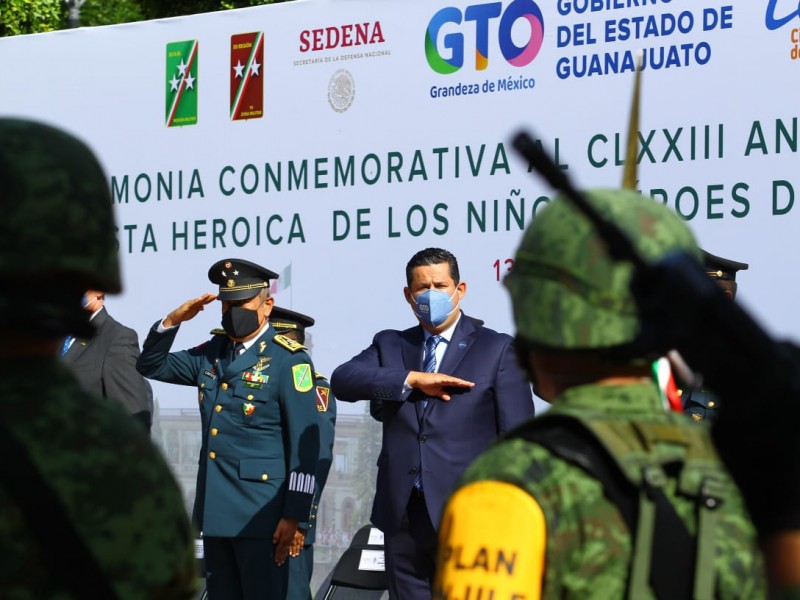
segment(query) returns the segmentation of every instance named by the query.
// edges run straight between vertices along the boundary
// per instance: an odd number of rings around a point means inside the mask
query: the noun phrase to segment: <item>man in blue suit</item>
[[[203,535],[207,587],[210,600],[249,600],[286,597],[289,570],[286,561],[299,524],[308,520],[314,494],[319,445],[316,387],[312,362],[301,344],[276,333],[269,320],[274,301],[269,292],[269,280],[278,276],[271,271],[242,259],[226,259],[213,264],[209,271],[209,279],[220,287],[218,294],[207,293],[186,302],[152,327],[136,366],[141,374],[163,382],[197,386],[202,436],[193,521]],[[207,342],[189,350],[169,352],[181,323],[193,318],[216,298],[221,301],[223,329]]]
[[[460,278],[457,261],[449,251],[431,247],[415,254],[406,266],[407,285],[403,293],[420,325],[403,331],[385,330],[378,333],[368,348],[335,370],[331,378],[332,390],[338,399],[346,401],[370,400],[374,414],[379,409],[383,427],[383,438],[371,521],[385,533],[386,563],[390,597],[400,600],[431,598],[437,530],[445,502],[466,466],[499,435],[535,414],[531,389],[519,368],[510,337],[482,326],[482,322],[464,315],[459,307],[468,287]]]

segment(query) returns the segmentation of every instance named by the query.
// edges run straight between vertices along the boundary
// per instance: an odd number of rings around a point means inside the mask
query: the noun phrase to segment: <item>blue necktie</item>
[[[424,372],[436,372],[436,349],[442,338],[442,336],[436,335],[431,335],[426,341],[426,347],[424,365]]]
[[[436,349],[438,345],[442,340],[442,336],[436,335],[432,335],[426,340],[425,347],[424,368],[424,372],[429,373],[435,372],[437,363],[436,356]],[[427,407],[429,400],[426,396],[423,402],[423,410]]]
[[[424,372],[435,372],[437,363],[436,356],[436,349],[438,345],[442,340],[442,336],[436,335],[432,335],[425,341],[425,353],[423,363]],[[413,483],[414,487],[421,492],[423,488],[421,468]],[[427,397],[423,401],[423,412],[427,408],[429,401]]]
[[[67,352],[69,349],[75,338],[72,336],[67,336],[65,339],[60,352],[60,356],[64,356]]]

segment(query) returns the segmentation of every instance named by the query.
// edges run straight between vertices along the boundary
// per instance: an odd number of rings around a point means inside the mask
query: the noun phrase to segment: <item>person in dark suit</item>
[[[95,332],[93,338],[76,338],[70,335],[65,339],[61,354],[63,362],[67,365],[85,389],[103,397],[120,402],[125,409],[150,432],[152,421],[152,409],[149,403],[148,382],[136,371],[136,362],[140,353],[138,337],[134,330],[121,324],[110,315],[104,305],[105,293],[97,290],[89,290],[83,296],[82,307],[91,314],[90,320]]]
[[[203,537],[207,590],[211,600],[285,598],[289,568],[286,562],[299,523],[308,521],[315,489],[315,476],[319,454],[319,429],[313,364],[302,345],[275,332],[269,321],[274,301],[269,292],[269,281],[278,275],[254,263],[239,259],[226,259],[213,264],[208,273],[209,279],[220,287],[218,294],[207,293],[184,303],[151,329],[136,367],[144,376],[164,382],[198,386],[202,437],[193,519]],[[208,341],[190,350],[169,352],[181,323],[193,318],[216,298],[222,302],[222,328]]]
[[[386,563],[390,597],[402,600],[431,598],[437,529],[446,500],[466,466],[496,438],[535,413],[531,389],[517,363],[510,336],[483,327],[482,323],[463,314],[459,307],[468,287],[460,278],[456,257],[446,250],[431,247],[415,254],[407,264],[404,295],[420,325],[402,331],[387,330],[376,333],[370,346],[332,372],[332,390],[338,399],[351,402],[365,399],[371,401],[373,416],[378,408],[384,429],[371,521],[385,533]]]
[[[321,497],[332,462],[332,453],[335,435],[336,412],[336,400],[330,390],[330,385],[325,376],[315,371],[320,441],[320,455],[315,475],[316,487],[311,512],[307,521],[299,525],[290,553],[289,568],[289,586],[286,600],[311,600],[310,582],[313,573],[314,557],[313,547],[317,526],[317,513]],[[273,328],[279,333],[302,344],[306,343],[305,329],[314,325],[315,321],[312,317],[274,305],[270,318]]]

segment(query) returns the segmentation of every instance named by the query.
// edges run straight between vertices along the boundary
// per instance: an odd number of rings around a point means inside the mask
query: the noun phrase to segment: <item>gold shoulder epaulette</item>
[[[215,328],[210,331],[210,334],[215,335],[226,335],[227,337],[227,333],[224,329],[220,328]]]
[[[306,348],[304,345],[284,335],[280,334],[276,334],[273,338],[274,342],[288,350],[293,353],[301,350],[305,350]]]

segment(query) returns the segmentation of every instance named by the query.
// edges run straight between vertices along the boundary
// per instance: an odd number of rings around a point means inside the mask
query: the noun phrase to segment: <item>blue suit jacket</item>
[[[409,371],[422,371],[424,331],[420,326],[401,331],[387,330],[378,333],[369,347],[334,371],[331,379],[332,389],[337,398],[344,401],[379,400],[382,404],[383,438],[372,515],[372,522],[387,534],[395,533],[400,523],[417,473],[422,469],[425,499],[432,522],[437,528],[446,501],[463,471],[494,439],[534,414],[534,404],[530,386],[518,366],[509,335],[499,333],[462,314],[456,326],[438,371],[474,382],[475,386],[467,391],[454,393],[448,402],[434,398],[423,412],[424,395],[416,389],[404,399],[403,386]]]

